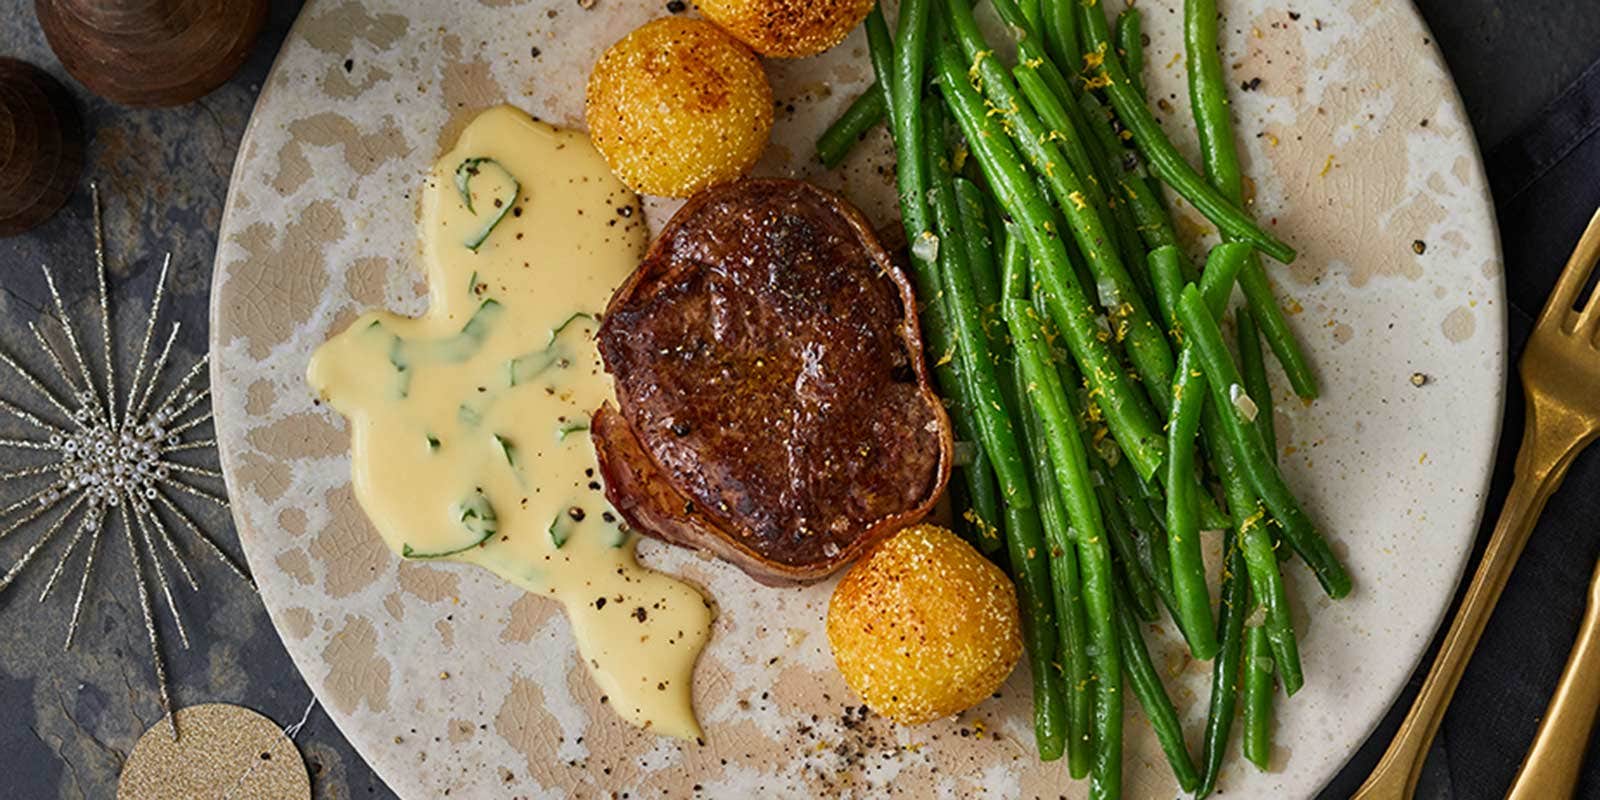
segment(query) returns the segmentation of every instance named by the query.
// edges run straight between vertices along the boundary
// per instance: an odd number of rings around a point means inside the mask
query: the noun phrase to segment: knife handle
[[[1600,704],[1600,564],[1591,583],[1586,612],[1575,644],[1535,739],[1507,796],[1507,800],[1549,800],[1573,797],[1583,759]]]

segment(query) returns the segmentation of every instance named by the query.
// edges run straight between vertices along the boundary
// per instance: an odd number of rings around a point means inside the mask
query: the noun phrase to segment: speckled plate
[[[855,702],[834,669],[820,622],[832,583],[805,589],[763,589],[729,567],[650,542],[641,547],[646,562],[699,583],[719,603],[719,621],[696,674],[696,701],[708,734],[704,746],[642,734],[607,712],[575,657],[571,635],[555,604],[523,594],[475,567],[402,563],[371,530],[351,494],[344,421],[316,405],[303,377],[311,350],[369,306],[422,311],[415,193],[428,167],[477,111],[507,101],[560,124],[579,126],[587,67],[604,47],[647,18],[668,13],[663,2],[548,0],[312,0],[297,23],[262,94],[241,150],[221,230],[213,297],[213,378],[221,450],[241,537],[269,611],[298,665],[345,734],[402,797],[593,796],[612,790],[639,796],[942,796],[1080,796],[1060,765],[1039,765],[1029,736],[1027,676],[1020,669],[998,697],[956,720],[903,729],[844,710]],[[1222,779],[1229,796],[1308,797],[1317,791],[1370,731],[1415,664],[1457,584],[1481,511],[1502,405],[1504,337],[1501,265],[1490,203],[1474,140],[1443,62],[1409,3],[1315,0],[1225,0],[1224,40],[1247,169],[1255,182],[1258,214],[1302,252],[1298,262],[1273,274],[1327,389],[1311,407],[1280,395],[1277,420],[1287,476],[1347,561],[1358,587],[1348,599],[1331,604],[1301,567],[1290,568],[1307,688],[1278,707],[1277,772],[1259,773],[1235,756]],[[893,219],[888,148],[880,131],[838,172],[824,175],[809,153],[814,137],[870,78],[860,33],[822,58],[768,65],[780,104],[776,138],[761,171],[802,176],[842,190],[880,223]],[[1192,155],[1176,0],[1148,4],[1150,84],[1168,128]],[[1208,670],[1163,639],[1153,645],[1194,742],[1204,715]],[[1131,722],[1126,775],[1131,797],[1172,797],[1178,792],[1147,724]],[[1183,234],[1196,245],[1209,231],[1181,206]]]

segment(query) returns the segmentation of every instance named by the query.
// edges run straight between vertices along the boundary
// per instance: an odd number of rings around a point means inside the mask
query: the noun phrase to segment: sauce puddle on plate
[[[407,557],[476,563],[526,590],[563,603],[583,659],[613,709],[634,725],[685,739],[699,736],[691,698],[693,665],[708,636],[713,612],[695,587],[637,564],[632,538],[604,499],[587,428],[590,413],[613,395],[593,341],[597,314],[643,255],[649,237],[637,197],[614,177],[584,134],[550,128],[507,106],[477,116],[428,177],[421,206],[422,255],[430,287],[430,312],[418,319],[371,311],[317,350],[308,370],[310,385],[351,423],[353,485],[364,511],[391,548]]]

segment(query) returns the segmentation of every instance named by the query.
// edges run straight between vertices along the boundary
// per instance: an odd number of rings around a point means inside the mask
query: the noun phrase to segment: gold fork
[[[1416,700],[1387,751],[1354,798],[1361,800],[1403,800],[1413,795],[1426,753],[1477,642],[1538,517],[1578,453],[1600,434],[1600,290],[1589,297],[1581,312],[1572,309],[1600,255],[1600,215],[1597,211],[1563,272],[1530,337],[1520,363],[1527,409],[1523,441],[1514,466],[1514,481],[1490,541]],[[1557,798],[1556,794],[1540,794],[1540,798]]]

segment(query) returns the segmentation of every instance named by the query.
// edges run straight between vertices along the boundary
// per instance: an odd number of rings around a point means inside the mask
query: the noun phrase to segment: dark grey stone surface
[[[238,141],[274,54],[300,7],[298,0],[275,1],[269,25],[244,68],[230,83],[195,104],[168,110],[128,110],[94,98],[68,77],[43,42],[29,0],[0,0],[0,54],[35,62],[62,79],[78,98],[91,134],[84,181],[99,181],[104,200],[113,285],[123,312],[142,313],[164,252],[174,253],[172,310],[185,327],[178,344],[184,364],[205,351],[207,298],[217,227]],[[160,717],[138,603],[120,541],[108,539],[78,641],[69,653],[61,650],[71,596],[35,603],[53,558],[28,572],[0,598],[0,794],[9,798],[112,798],[122,761],[140,733]],[[1533,119],[1583,68],[1600,56],[1600,7],[1595,0],[1418,0],[1455,74],[1481,144],[1488,150]],[[251,589],[214,563],[200,562],[203,593],[178,595],[195,647],[179,650],[170,625],[164,631],[176,703],[233,702],[256,708],[285,726],[298,720],[310,696]],[[68,303],[81,315],[92,307],[92,238],[87,190],[79,192],[61,214],[29,234],[0,241],[0,343],[18,350],[47,298],[37,266],[49,262],[61,275]],[[298,737],[319,798],[392,797],[319,710]],[[212,511],[205,520],[236,551],[226,514]],[[1449,796],[1438,780],[1425,779],[1421,797]],[[9,376],[0,379],[0,397],[21,394]],[[16,543],[6,543],[0,563],[8,563]]]
[[[60,214],[28,234],[0,241],[0,346],[40,370],[47,368],[26,330],[48,300],[39,265],[50,264],[80,325],[94,323],[93,244],[88,181],[100,183],[115,307],[120,309],[117,339],[133,344],[165,252],[173,256],[167,319],[183,323],[173,360],[185,368],[206,351],[208,293],[218,225],[238,143],[274,56],[301,4],[275,1],[267,29],[234,80],[196,103],[169,110],[124,109],[92,96],[64,72],[37,29],[31,0],[0,0],[0,53],[39,65],[63,81],[76,96],[90,135],[82,188]],[[122,763],[138,736],[161,717],[140,608],[120,528],[102,541],[78,638],[70,652],[62,649],[75,580],[42,605],[37,600],[60,546],[49,549],[0,599],[0,798],[113,798]],[[184,652],[169,621],[162,628],[175,705],[228,702],[255,708],[285,727],[299,720],[311,697],[254,592],[217,562],[195,558],[201,593],[173,586],[194,647]],[[319,798],[392,797],[319,708],[297,737]],[[188,504],[229,549],[238,554],[230,520],[223,510]],[[23,399],[27,390],[1,367],[0,397]],[[1,572],[26,542],[14,539],[0,546]],[[0,451],[0,469],[15,467],[20,457]],[[16,493],[0,486],[0,505],[15,499]],[[0,424],[0,436],[16,433]]]

